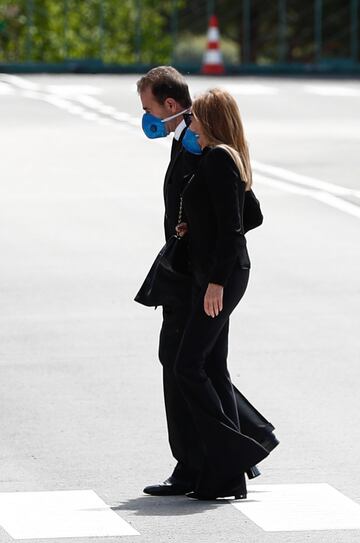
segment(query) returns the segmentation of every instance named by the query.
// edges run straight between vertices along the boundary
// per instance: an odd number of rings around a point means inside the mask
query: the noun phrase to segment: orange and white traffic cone
[[[204,54],[202,66],[201,73],[206,74],[216,74],[214,75],[222,74],[225,72],[223,60],[222,55],[220,49],[220,36],[217,17],[214,15],[210,17],[207,36],[208,43],[207,44],[207,49]]]

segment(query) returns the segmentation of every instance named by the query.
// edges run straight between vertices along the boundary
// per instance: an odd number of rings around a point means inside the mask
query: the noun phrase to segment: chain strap
[[[180,201],[178,217],[178,225],[182,222],[182,218],[183,202],[183,194],[185,190],[188,185],[192,180],[194,176],[194,174],[192,174],[186,185],[183,190],[180,196]]]
[[[181,194],[180,198],[180,202],[178,218],[178,224],[177,222],[178,226],[182,221],[182,215],[183,201],[183,197]]]

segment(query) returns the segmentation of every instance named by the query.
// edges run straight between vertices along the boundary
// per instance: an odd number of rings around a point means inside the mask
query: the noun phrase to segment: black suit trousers
[[[174,364],[185,326],[191,311],[191,300],[185,305],[173,307],[163,307],[163,321],[160,333],[159,344],[159,357],[163,370],[163,388],[169,443],[173,456],[178,462],[172,475],[179,483],[192,484],[201,468],[202,456],[196,428],[190,410],[180,389],[174,374]]]

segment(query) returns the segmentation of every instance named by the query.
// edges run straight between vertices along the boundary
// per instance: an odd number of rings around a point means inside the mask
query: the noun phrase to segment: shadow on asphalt
[[[224,499],[220,499],[212,501],[201,501],[181,496],[153,497],[155,496],[146,496],[127,500],[116,506],[110,507],[114,511],[120,511],[125,510],[130,511],[134,511],[136,515],[153,516],[173,516],[197,514],[206,511],[214,509],[229,504],[229,500]]]

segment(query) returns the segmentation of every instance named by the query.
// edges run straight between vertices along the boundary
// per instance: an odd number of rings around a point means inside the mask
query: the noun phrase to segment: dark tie
[[[174,136],[171,150],[171,161],[174,159],[178,152],[181,147],[181,144],[178,139],[177,141]]]

